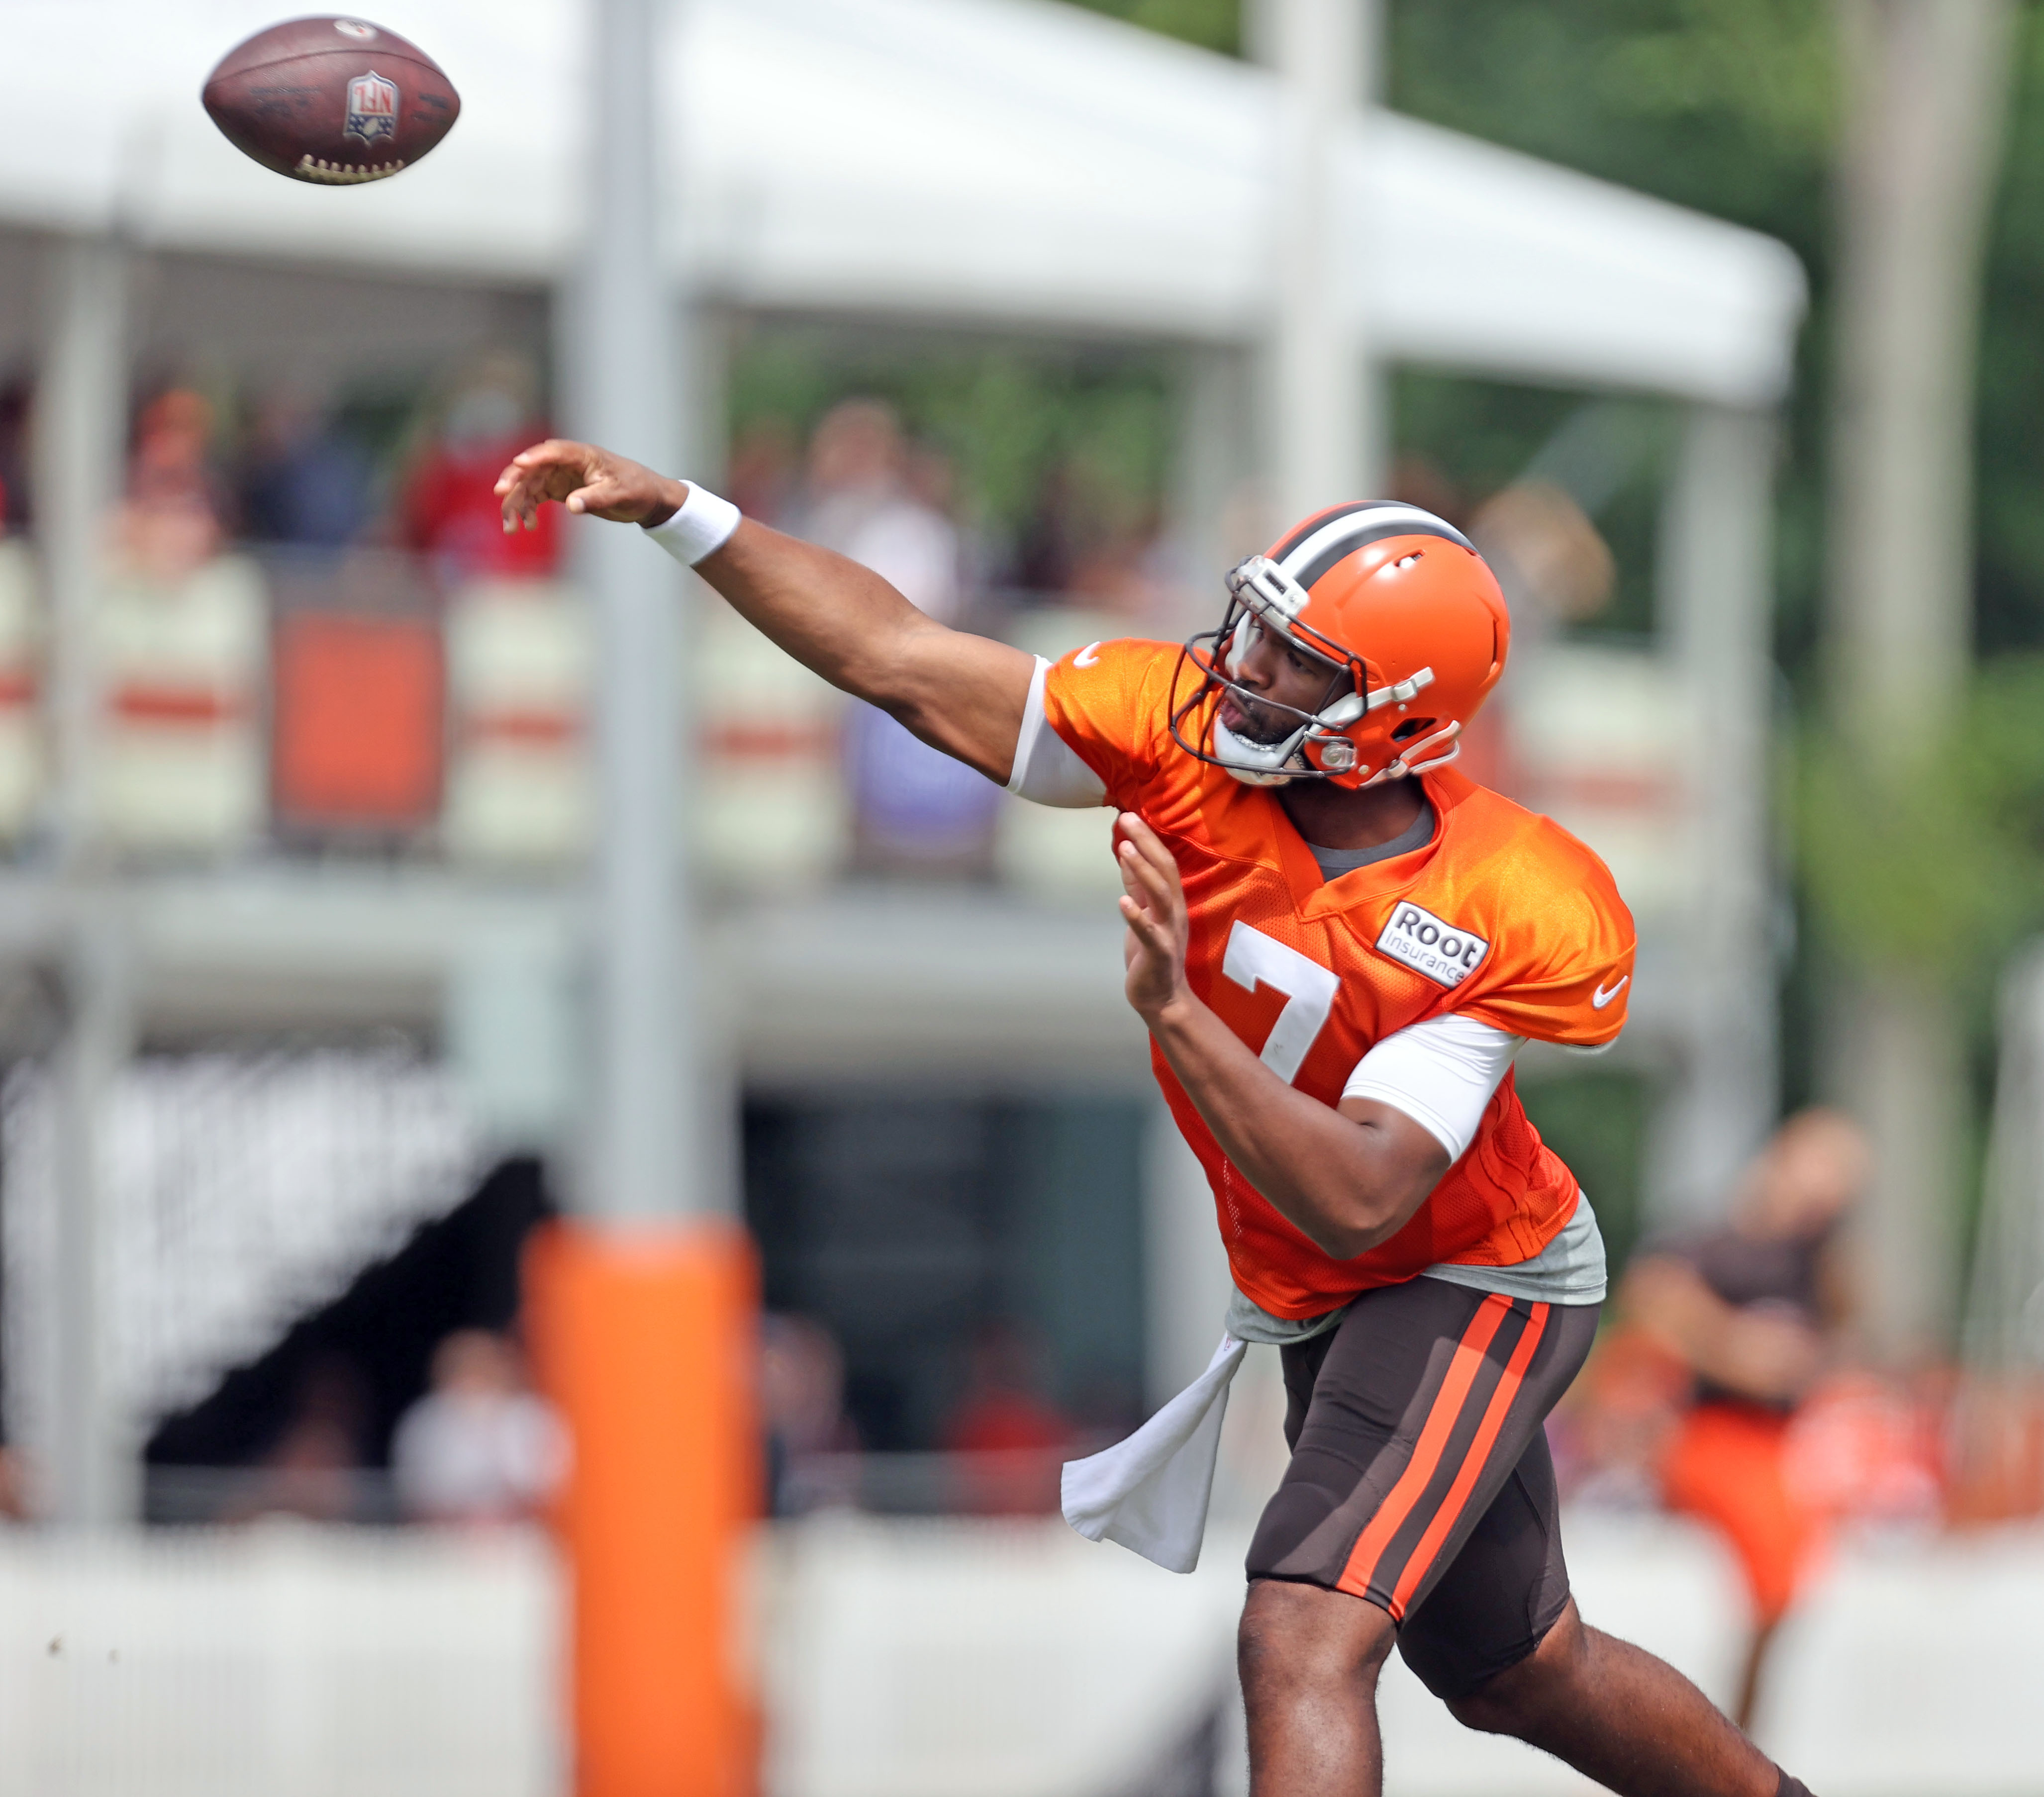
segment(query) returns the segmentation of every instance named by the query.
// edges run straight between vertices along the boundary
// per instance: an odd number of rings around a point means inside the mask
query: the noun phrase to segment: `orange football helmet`
[[[1416,507],[1395,502],[1361,502],[1331,508],[1304,520],[1264,554],[1249,557],[1228,576],[1228,606],[1219,629],[1191,638],[1182,655],[1203,676],[1195,692],[1172,712],[1170,731],[1181,748],[1252,785],[1276,785],[1315,778],[1358,788],[1447,764],[1460,753],[1459,735],[1501,676],[1509,647],[1510,615],[1495,577],[1469,539],[1443,520]],[[1329,665],[1329,691],[1316,712],[1298,710],[1238,686],[1235,678],[1253,632],[1274,631],[1292,647]],[[1222,693],[1295,719],[1297,728],[1275,743],[1252,742],[1227,728],[1219,716]]]

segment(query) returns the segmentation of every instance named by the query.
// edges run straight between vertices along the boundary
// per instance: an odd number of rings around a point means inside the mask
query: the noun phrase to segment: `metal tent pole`
[[[681,585],[675,566],[627,528],[592,524],[575,528],[577,563],[596,610],[598,658],[595,1068],[597,1083],[587,1154],[575,1193],[578,1209],[608,1219],[673,1218],[705,1208],[690,1179],[691,969],[686,952],[686,843],[676,826],[682,708],[674,616]],[[571,432],[665,471],[677,468],[680,313],[663,267],[655,89],[659,0],[601,0],[593,75],[596,137],[590,238],[570,317],[565,409]]]
[[[578,570],[596,611],[597,843],[592,915],[592,1075],[583,1149],[570,1183],[571,1217],[536,1245],[528,1266],[528,1324],[540,1376],[570,1422],[574,1456],[562,1518],[572,1569],[571,1702],[580,1797],[736,1797],[753,1787],[751,1707],[735,1680],[735,1562],[741,1529],[755,1503],[757,1448],[749,1403],[756,1282],[746,1240],[730,1218],[728,1130],[705,1106],[694,912],[678,771],[687,730],[676,620],[682,582],[674,564],[634,528],[591,520],[571,524]],[[678,467],[686,355],[664,223],[659,102],[668,28],[678,10],[657,0],[600,0],[591,14],[590,235],[561,313],[563,422],[568,432],[669,472]]]
[[[1375,87],[1380,10],[1376,0],[1258,0],[1246,14],[1251,50],[1281,78],[1278,126],[1278,185],[1267,263],[1272,312],[1266,359],[1266,451],[1278,528],[1317,508],[1376,493],[1386,475],[1377,374],[1357,313],[1354,233],[1335,222],[1348,217],[1339,143],[1365,110]]]
[[[1699,727],[1690,746],[1687,789],[1700,839],[1688,916],[1679,946],[1690,1032],[1686,1060],[1656,1119],[1649,1188],[1657,1222],[1689,1224],[1723,1215],[1740,1169],[1765,1136],[1775,1116],[1778,1073],[1772,881],[1766,809],[1772,691],[1770,553],[1776,424],[1768,414],[1700,405],[1691,409],[1663,509],[1658,572],[1665,637],[1696,710]]]
[[[128,252],[111,237],[60,240],[47,252],[44,355],[36,397],[36,537],[50,628],[47,697],[54,762],[49,831],[59,868],[82,883],[92,874],[94,745],[99,698],[90,639],[100,584],[102,532],[118,490],[127,401]],[[67,1525],[102,1526],[133,1517],[138,1496],[132,1419],[121,1413],[110,1366],[108,1235],[103,1156],[108,1099],[132,1035],[125,943],[114,907],[82,885],[74,895],[63,964],[65,1032],[54,1062],[56,1210],[47,1284],[55,1315],[36,1453],[46,1476],[49,1514]]]

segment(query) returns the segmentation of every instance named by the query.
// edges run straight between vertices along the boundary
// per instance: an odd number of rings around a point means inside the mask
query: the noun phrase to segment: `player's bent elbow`
[[[1356,1258],[1377,1247],[1396,1231],[1398,1223],[1377,1216],[1366,1207],[1362,1216],[1334,1215],[1305,1231],[1319,1247],[1332,1259],[1344,1261]],[[1354,1212],[1358,1208],[1352,1204],[1341,1207],[1345,1212]]]
[[[1431,1176],[1424,1182],[1357,1192],[1353,1188],[1327,1196],[1313,1208],[1317,1213],[1314,1226],[1305,1231],[1323,1251],[1336,1260],[1351,1260],[1371,1251],[1397,1234],[1411,1219],[1439,1179]]]
[[[1307,1232],[1317,1246],[1332,1260],[1346,1261],[1358,1258],[1377,1246],[1382,1238],[1377,1233],[1366,1230],[1323,1229]]]

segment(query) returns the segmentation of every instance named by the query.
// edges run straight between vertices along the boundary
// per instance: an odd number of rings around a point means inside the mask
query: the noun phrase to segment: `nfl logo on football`
[[[367,147],[382,139],[394,138],[398,119],[398,90],[397,85],[371,71],[354,78],[348,84],[347,117],[344,135],[360,140]]]

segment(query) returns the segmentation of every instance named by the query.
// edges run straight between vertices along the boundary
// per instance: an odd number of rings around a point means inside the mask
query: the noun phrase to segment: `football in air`
[[[209,74],[202,93],[206,109],[229,142],[263,167],[295,179],[318,185],[348,186],[385,179],[416,163],[442,140],[459,117],[460,100],[448,77],[423,50],[379,26],[352,17],[321,16],[282,22],[252,36],[229,52]]]

